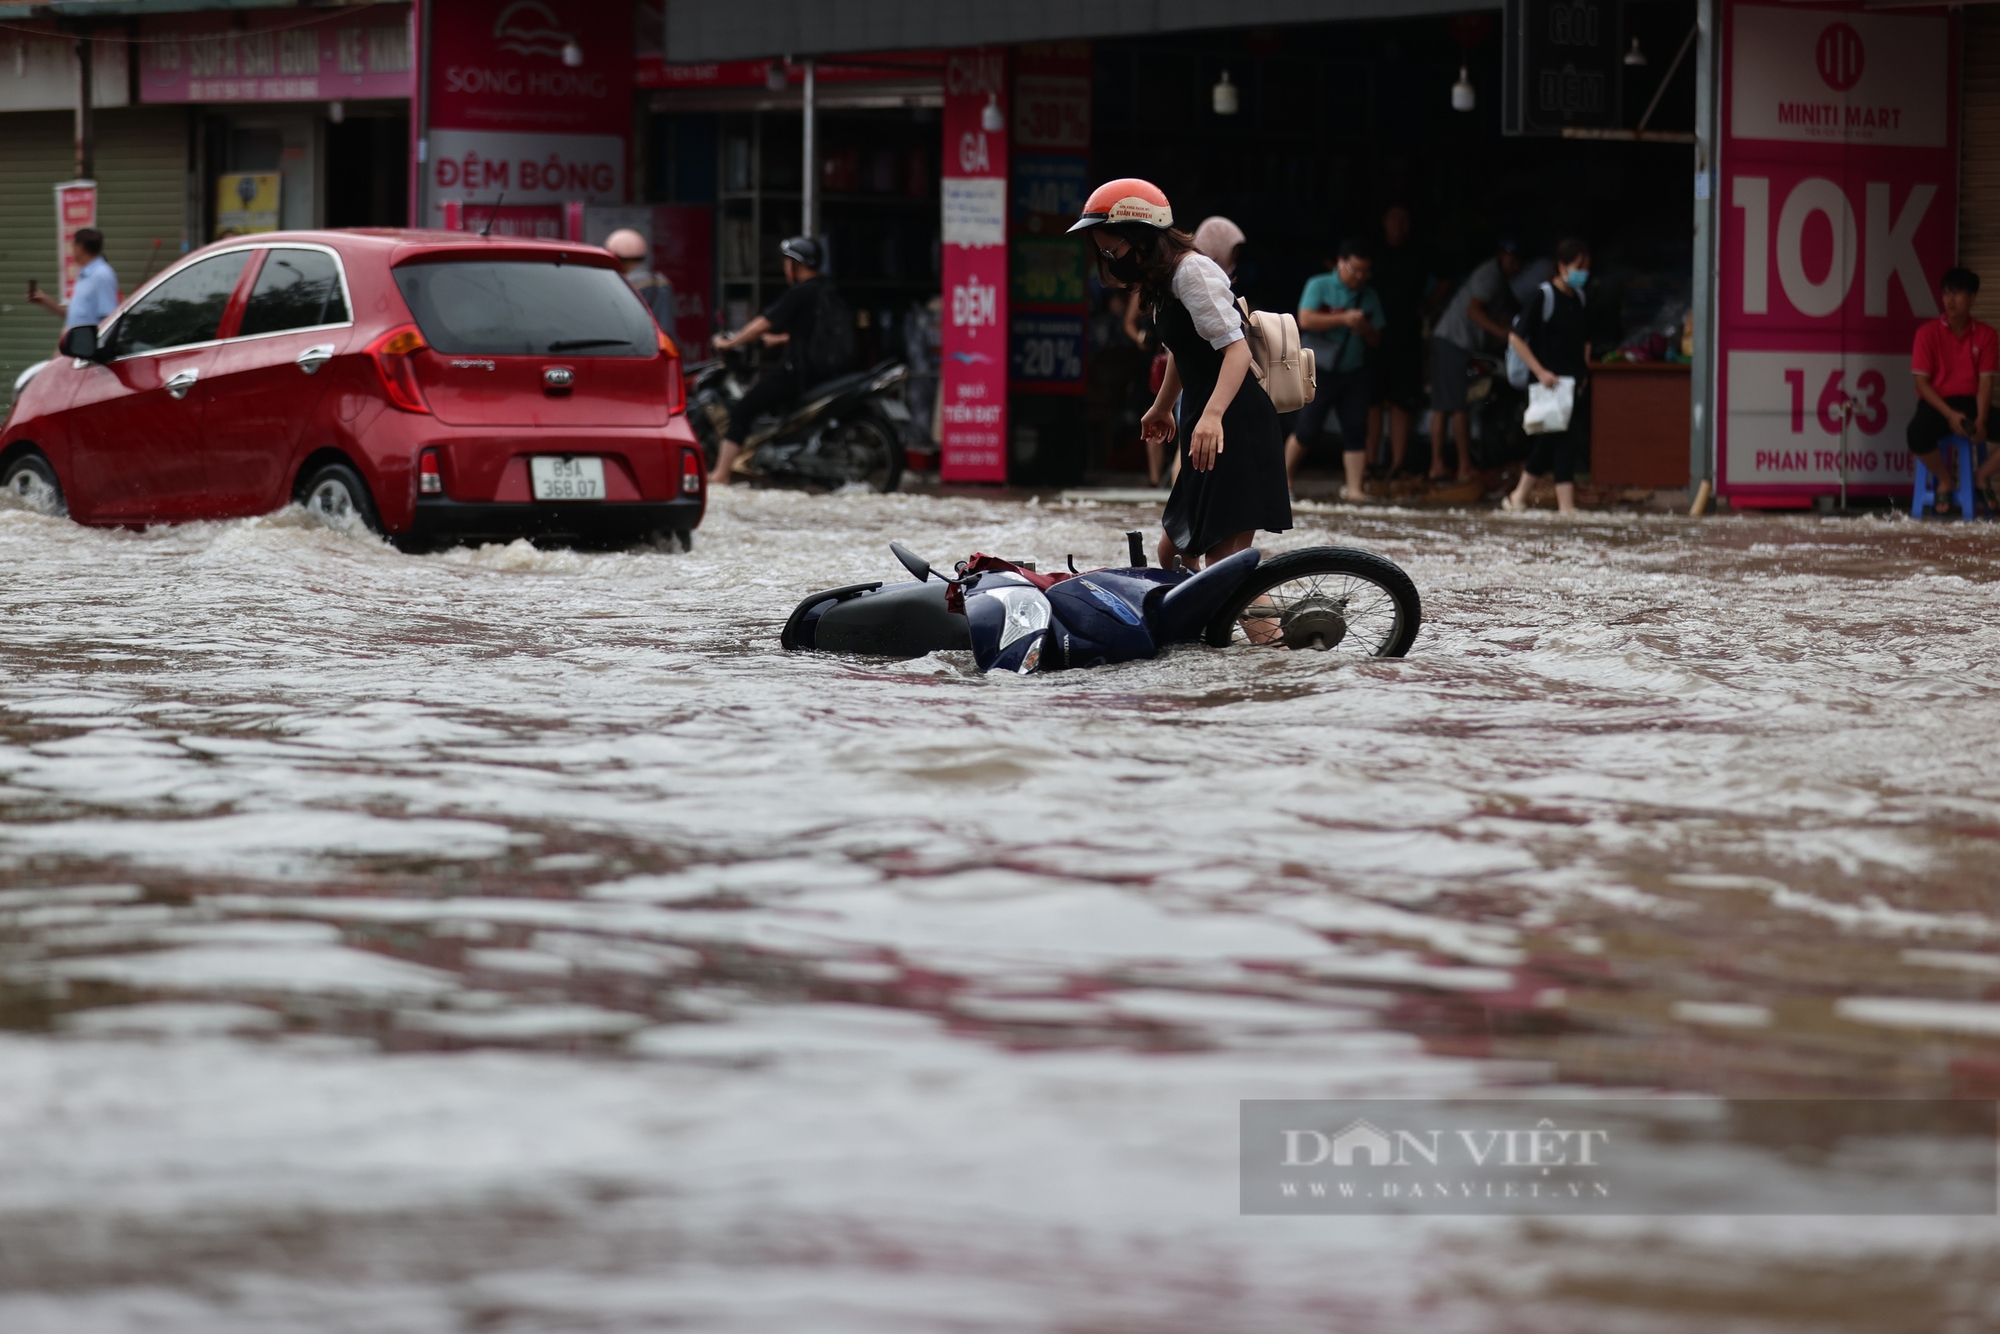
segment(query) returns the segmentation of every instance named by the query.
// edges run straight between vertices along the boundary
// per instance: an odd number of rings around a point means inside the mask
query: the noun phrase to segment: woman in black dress
[[[1159,558],[1164,567],[1178,554],[1193,568],[1249,548],[1258,529],[1278,533],[1292,527],[1280,423],[1268,395],[1250,373],[1251,357],[1226,273],[1193,247],[1191,236],[1174,229],[1170,204],[1159,188],[1139,179],[1121,179],[1097,188],[1072,231],[1087,231],[1105,284],[1136,289],[1152,310],[1155,327],[1169,354],[1165,380],[1140,426],[1146,441],[1163,441],[1176,434],[1175,401],[1182,399],[1177,441],[1182,464],[1165,509]]]

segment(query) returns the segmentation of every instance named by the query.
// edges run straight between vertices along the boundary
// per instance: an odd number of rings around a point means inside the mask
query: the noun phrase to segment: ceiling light
[[[997,94],[989,94],[989,98],[981,114],[981,127],[984,132],[997,134],[1005,129],[1005,118],[997,103]]]
[[[1462,65],[1458,80],[1451,88],[1451,103],[1453,110],[1461,112],[1472,112],[1476,105],[1476,90],[1469,78],[1469,71],[1467,66]]]
[[[580,67],[584,58],[581,47],[575,39],[571,38],[564,45],[561,52],[561,58],[564,65],[571,68]]]
[[[1623,57],[1623,65],[1630,67],[1645,67],[1648,63],[1647,58],[1641,48],[1639,37],[1634,36],[1631,40],[1630,48]]]
[[[1222,73],[1220,79],[1212,88],[1212,106],[1215,114],[1221,116],[1232,116],[1238,114],[1240,107],[1239,89],[1232,82],[1229,72],[1225,69]]]

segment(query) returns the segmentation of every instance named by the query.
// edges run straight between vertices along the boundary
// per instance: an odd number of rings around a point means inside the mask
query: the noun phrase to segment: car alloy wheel
[[[300,503],[309,515],[329,528],[350,533],[368,532],[380,535],[382,531],[365,484],[351,468],[343,464],[329,464],[317,470],[302,488]]]
[[[61,488],[52,468],[44,458],[35,454],[25,454],[11,461],[5,470],[4,481],[0,483],[21,507],[45,515],[63,515],[66,510]]]

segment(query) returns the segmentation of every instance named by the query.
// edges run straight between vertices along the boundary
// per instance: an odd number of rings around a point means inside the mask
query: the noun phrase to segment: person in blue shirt
[[[76,232],[72,241],[72,254],[80,269],[70,301],[66,306],[45,292],[37,290],[29,295],[32,301],[63,317],[65,330],[83,324],[96,325],[115,311],[119,303],[118,284],[115,271],[103,257],[103,235],[95,228],[83,228]]]
[[[1379,344],[1386,321],[1380,299],[1372,287],[1372,254],[1364,239],[1351,236],[1340,243],[1332,269],[1309,280],[1301,296],[1297,317],[1303,344],[1315,352],[1317,395],[1299,411],[1285,449],[1288,483],[1294,480],[1298,465],[1321,432],[1328,412],[1335,413],[1341,429],[1345,478],[1341,500],[1362,501],[1371,388],[1368,366],[1371,350]]]

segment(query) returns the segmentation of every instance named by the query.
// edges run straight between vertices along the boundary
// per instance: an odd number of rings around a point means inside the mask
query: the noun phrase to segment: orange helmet
[[[1075,232],[1107,224],[1126,223],[1142,223],[1163,231],[1173,228],[1173,216],[1169,199],[1156,185],[1138,178],[1121,178],[1101,185],[1089,196],[1080,219],[1068,231]]]

